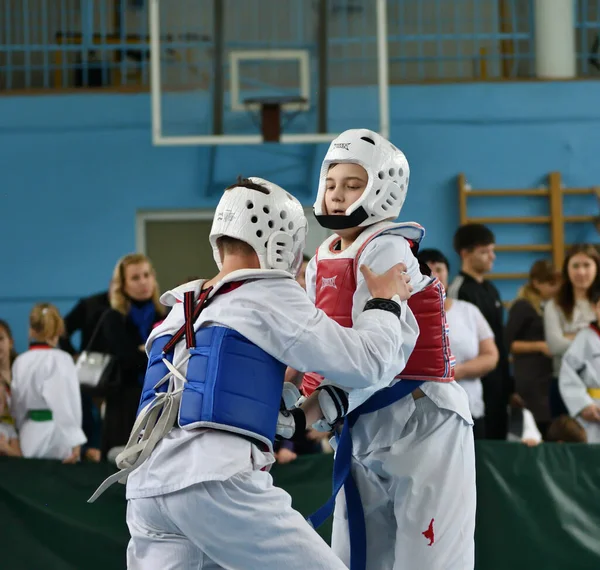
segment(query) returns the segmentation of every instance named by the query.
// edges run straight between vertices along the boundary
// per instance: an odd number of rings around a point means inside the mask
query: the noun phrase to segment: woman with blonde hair
[[[58,459],[66,463],[76,463],[80,458],[80,447],[87,441],[81,426],[82,420],[80,390],[75,366],[70,355],[55,347],[64,330],[64,323],[56,307],[48,303],[41,303],[34,306],[30,314],[29,334],[30,338],[29,350],[17,357],[12,367],[12,413],[15,419],[21,449],[24,457]]]
[[[102,457],[106,459],[110,450],[126,444],[135,419],[141,393],[142,384],[147,364],[147,359],[144,345],[154,325],[165,317],[165,307],[158,302],[160,294],[153,267],[149,259],[144,254],[134,253],[122,257],[116,264],[113,275],[114,287],[110,298],[111,308],[103,319],[100,333],[109,352],[115,357],[109,371],[110,377],[107,382],[106,405],[101,448]]]
[[[519,291],[515,300],[510,309],[505,331],[506,341],[513,359],[513,373],[516,391],[524,401],[524,404],[531,412],[543,437],[551,421],[550,404],[550,388],[552,377],[552,360],[550,350],[545,340],[543,313],[545,304],[554,297],[560,284],[560,276],[549,260],[538,260],[531,267],[528,281]]]

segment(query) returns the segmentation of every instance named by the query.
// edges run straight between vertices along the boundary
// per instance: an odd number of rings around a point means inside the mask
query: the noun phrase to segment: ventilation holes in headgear
[[[375,193],[377,196],[379,194],[381,189],[377,189]]]
[[[397,199],[397,196],[392,192],[390,192],[390,197],[395,200]]]
[[[268,223],[268,227],[272,229],[274,225],[273,221],[271,220],[269,220]]]
[[[383,171],[379,171],[378,174],[378,178],[382,180],[385,178],[385,173]]]
[[[291,230],[293,230],[294,226],[293,222],[291,220],[288,225],[288,229]]]
[[[389,176],[392,177],[395,175],[395,170],[392,168],[390,168],[389,171]]]
[[[398,172],[398,174],[401,178],[404,174],[403,170],[401,167]]]
[[[405,187],[405,185],[404,184],[400,185],[401,192],[402,191],[404,191]]]
[[[363,140],[373,145],[375,145],[375,143],[371,138],[367,137],[361,137],[361,140]]]
[[[283,210],[281,210],[280,213],[280,218],[283,220],[287,218],[287,211]]]
[[[251,221],[253,223],[257,223],[258,221],[258,220],[257,216],[252,216]]]
[[[268,206],[264,206],[263,208],[263,212],[267,214],[269,214],[269,210]]]
[[[253,202],[249,200],[246,202],[246,206],[248,209],[252,209],[254,206]]]
[[[257,230],[256,234],[258,238],[261,238],[263,234],[262,230]]]

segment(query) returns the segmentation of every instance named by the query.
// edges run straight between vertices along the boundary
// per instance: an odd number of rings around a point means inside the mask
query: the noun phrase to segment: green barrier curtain
[[[500,442],[484,442],[477,445],[478,514],[476,544],[477,570],[588,570],[600,568],[600,446],[547,444],[534,448]],[[62,465],[56,462],[0,458],[0,515],[2,522],[0,533],[0,569],[5,570],[103,570],[124,568],[128,533],[125,521],[124,487],[117,484],[92,505],[85,503],[99,483],[114,470],[105,465]],[[331,456],[307,456],[285,466],[277,466],[272,470],[276,483],[292,495],[295,507],[306,516],[325,501],[331,488]],[[329,523],[319,530],[323,537],[329,538],[331,527]]]
[[[534,448],[501,442],[477,442],[477,476],[478,502],[476,536],[476,569],[481,570],[584,570],[600,569],[600,445],[572,444],[543,444]]]

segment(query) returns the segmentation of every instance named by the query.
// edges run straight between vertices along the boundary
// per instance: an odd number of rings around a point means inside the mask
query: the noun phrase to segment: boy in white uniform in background
[[[351,434],[351,450],[346,450],[348,438],[342,433],[336,455],[341,471],[352,473],[344,478],[344,492],[338,495],[334,513],[332,548],[352,570],[472,570],[474,565],[475,468],[471,413],[465,392],[453,379],[453,360],[449,349],[443,305],[444,291],[439,281],[422,274],[414,254],[425,231],[416,223],[393,223],[399,214],[407,193],[409,168],[405,155],[390,142],[366,128],[346,131],[331,143],[322,165],[314,211],[319,224],[336,232],[319,247],[306,272],[308,297],[343,326],[353,326],[370,294],[358,268],[364,263],[380,274],[399,262],[405,263],[414,291],[401,319],[420,332],[408,364],[367,387],[357,387],[349,392],[349,418],[343,427]],[[302,386],[305,395],[336,380],[315,374],[305,374]],[[310,519],[319,525],[326,509]]]
[[[220,273],[210,281],[193,281],[163,295],[160,301],[173,307],[165,321],[153,330],[147,344],[149,360],[138,418],[127,448],[116,460],[125,470],[105,482],[98,491],[129,473],[127,522],[131,533],[127,556],[129,569],[184,569],[343,570],[345,566],[298,512],[292,509],[289,494],[273,486],[268,470],[273,461],[273,442],[278,422],[286,364],[300,369],[315,368],[353,387],[366,387],[404,365],[404,331],[413,343],[413,331],[400,320],[400,299],[408,299],[410,288],[399,266],[378,277],[363,269],[374,299],[365,304],[353,330],[342,328],[315,308],[294,278],[302,260],[307,223],[300,203],[280,187],[256,177],[240,181],[226,190],[217,207],[210,238]],[[316,396],[281,419],[292,418],[296,424],[310,425],[322,416]]]
[[[79,462],[81,445],[87,441],[82,428],[82,416],[80,390],[76,370],[72,358],[68,353],[56,348],[58,341],[64,330],[64,324],[56,307],[47,303],[35,305],[30,314],[30,349],[17,357],[12,367],[12,414],[15,420],[23,457],[58,459],[65,463]]]
[[[575,418],[586,431],[588,443],[600,443],[600,306],[600,290],[593,290],[589,296],[589,301],[595,311],[597,318],[595,322],[578,332],[572,343],[563,357],[559,377],[559,385],[560,393],[571,417]]]

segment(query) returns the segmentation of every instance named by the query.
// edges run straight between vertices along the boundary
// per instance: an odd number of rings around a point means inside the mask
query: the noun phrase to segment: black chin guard
[[[340,216],[340,215],[315,215],[315,217],[321,226],[332,230],[347,229],[357,227],[367,219],[368,215],[364,208],[361,206],[349,215]]]

